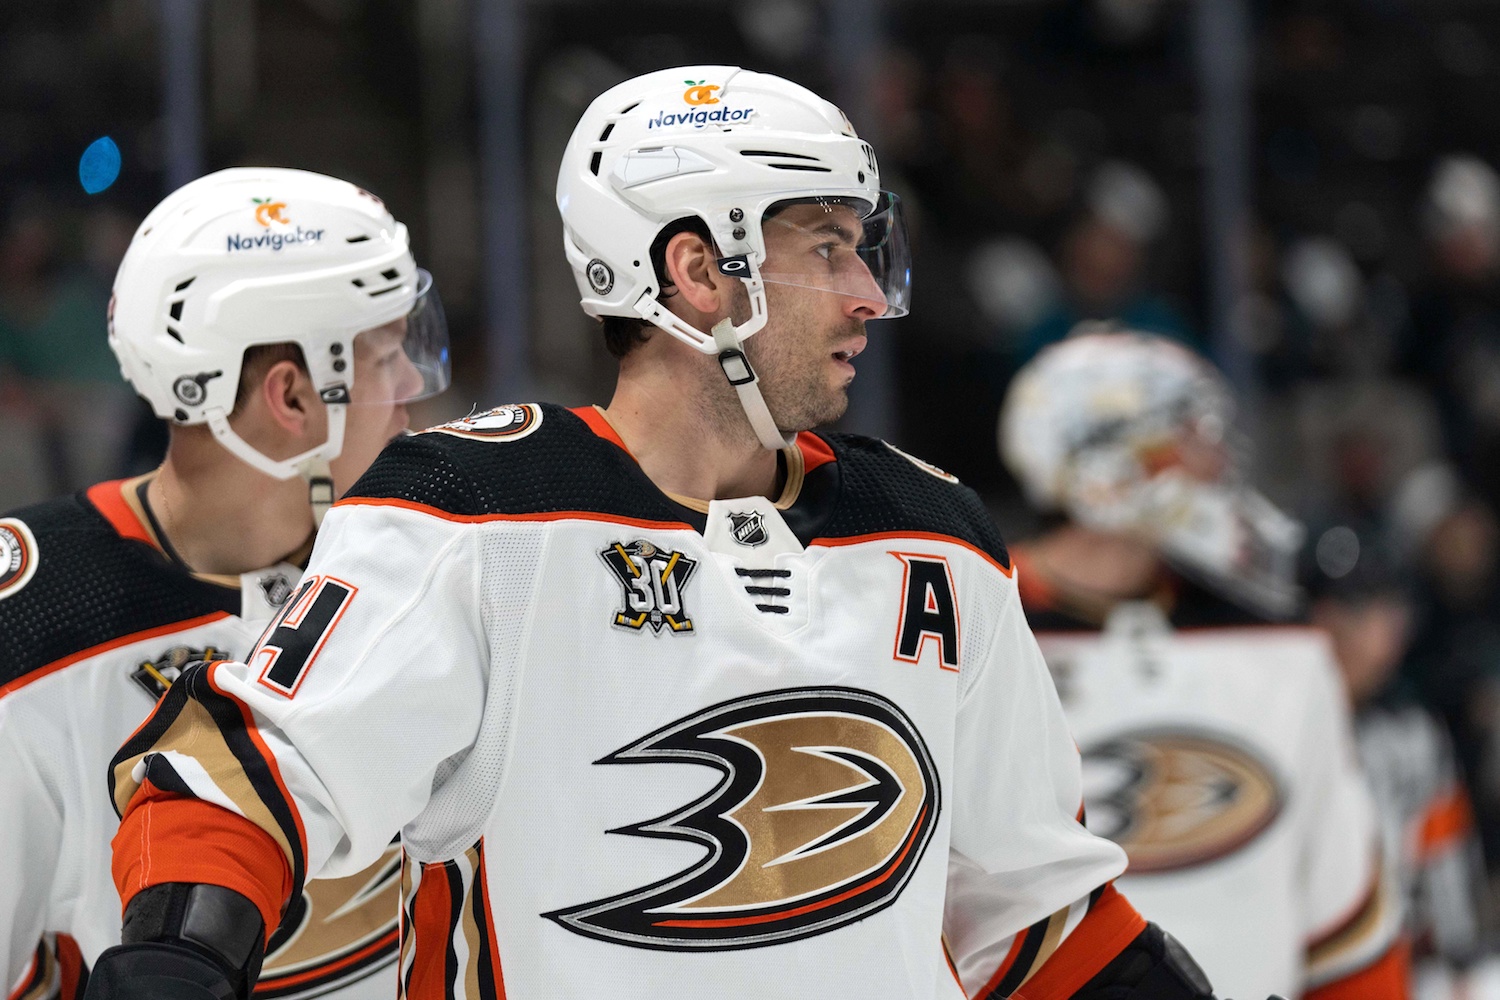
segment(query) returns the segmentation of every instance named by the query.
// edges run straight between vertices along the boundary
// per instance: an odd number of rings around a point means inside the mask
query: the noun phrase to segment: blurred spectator
[[[1426,286],[1414,296],[1411,321],[1403,347],[1404,368],[1427,386],[1440,406],[1449,447],[1465,475],[1492,505],[1500,501],[1500,281],[1500,178],[1488,164],[1472,156],[1454,156],[1440,160],[1433,173],[1423,207],[1422,219],[1431,270]]]
[[[120,384],[117,364],[106,343],[106,315],[114,269],[133,230],[132,222],[106,209],[84,218],[79,234],[69,233],[69,220],[41,199],[22,199],[15,204],[0,233],[0,355],[8,360],[16,377],[7,395],[6,421],[19,467],[34,470],[25,480],[15,476],[2,498],[8,503],[35,499],[75,489],[114,474],[123,431],[128,427],[132,393]],[[81,254],[67,246],[70,237],[84,249]],[[68,255],[81,263],[65,266]]]
[[[1060,261],[1062,274],[1061,294],[1020,337],[1018,361],[1024,362],[1046,345],[1063,339],[1082,320],[1115,320],[1132,329],[1166,335],[1191,344],[1195,338],[1191,328],[1176,307],[1150,289],[1145,279],[1148,251],[1167,220],[1167,201],[1159,186],[1141,168],[1112,160],[1094,172],[1087,187],[1086,206],[1064,237]]]
[[[1353,704],[1359,754],[1381,812],[1387,840],[1408,902],[1407,921],[1422,998],[1464,997],[1469,968],[1491,950],[1488,896],[1470,799],[1455,764],[1452,746],[1443,725],[1418,703],[1398,672],[1411,638],[1413,605],[1391,561],[1371,539],[1363,542],[1345,527],[1348,558],[1337,562],[1320,550],[1318,571],[1311,575],[1311,620],[1328,631]]]

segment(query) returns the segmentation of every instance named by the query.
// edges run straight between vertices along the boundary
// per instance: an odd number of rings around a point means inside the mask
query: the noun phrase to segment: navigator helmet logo
[[[708,84],[704,80],[697,81],[687,80],[688,89],[684,92],[683,99],[689,106],[696,106],[718,104],[719,100],[714,96],[714,92],[722,89],[721,85]]]

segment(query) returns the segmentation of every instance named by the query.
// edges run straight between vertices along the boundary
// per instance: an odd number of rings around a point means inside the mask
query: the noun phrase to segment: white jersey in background
[[[1118,886],[1147,918],[1169,928],[1198,960],[1222,997],[1280,995],[1318,1000],[1371,1000],[1407,996],[1404,976],[1393,973],[1400,947],[1401,911],[1397,879],[1383,847],[1378,818],[1358,766],[1346,699],[1325,634],[1309,628],[1257,626],[1172,629],[1156,604],[1144,601],[1117,605],[1101,630],[1084,627],[1050,604],[1047,587],[1029,584],[1025,561],[1018,570],[1027,609],[1081,751],[1088,827],[1124,846],[1131,864]]]
[[[1123,852],[1079,826],[1079,762],[1045,667],[1026,626],[1005,551],[976,498],[950,478],[872,439],[804,434],[783,455],[786,485],[781,497],[697,502],[658,491],[597,412],[530,404],[501,408],[395,442],[325,520],[305,582],[248,660],[189,670],[116,760],[114,793],[131,837],[151,823],[155,855],[116,854],[123,894],[163,881],[225,880],[274,922],[280,899],[311,873],[347,875],[372,862],[398,828],[406,851],[401,983],[404,997],[641,998],[946,1000],[1010,996],[1024,981],[1027,1000],[1063,1000],[1146,927],[1109,881],[1124,868]]]
[[[81,494],[52,500],[0,518],[0,771],[0,984],[9,1000],[71,999],[97,955],[120,941],[121,903],[111,875],[110,841],[119,826],[107,785],[110,759],[140,725],[183,666],[196,660],[246,654],[294,589],[302,571],[286,563],[235,578],[194,575],[169,557],[141,500],[149,476],[101,484]],[[389,1000],[395,988],[399,863],[397,848],[387,847],[372,857],[374,868],[342,881],[309,883],[288,910],[282,934],[272,939],[257,998],[329,996],[332,1000]]]

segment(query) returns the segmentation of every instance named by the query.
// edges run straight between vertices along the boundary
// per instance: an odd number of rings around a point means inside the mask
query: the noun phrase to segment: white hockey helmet
[[[1097,323],[1081,325],[1068,339],[1045,348],[1014,377],[1004,402],[998,428],[1000,454],[1036,508],[1061,511],[1079,523],[1102,530],[1133,533],[1153,544],[1171,564],[1235,601],[1274,618],[1293,614],[1301,598],[1294,577],[1303,528],[1243,482],[1238,449],[1230,445],[1234,407],[1232,392],[1223,376],[1204,358],[1176,341],[1150,334],[1102,329]],[[1183,464],[1188,449],[1215,454],[1212,475]]]
[[[206,424],[228,450],[263,473],[283,480],[301,474],[311,482],[327,480],[327,464],[342,451],[344,423],[355,375],[354,343],[357,333],[407,318],[404,351],[422,379],[404,384],[402,399],[369,402],[404,402],[431,396],[448,386],[448,330],[428,274],[414,265],[406,227],[395,220],[379,199],[351,183],[312,172],[278,168],[230,168],[196,179],[169,195],[140,224],[117,272],[110,310],[109,339],[124,376],[160,417],[181,425]],[[250,447],[230,426],[244,353],[251,346],[292,342],[301,348],[312,382],[329,409],[328,438],[323,444],[290,459],[275,460]]]
[[[786,283],[869,299],[879,294],[882,317],[903,316],[909,309],[910,259],[899,199],[880,188],[876,156],[837,107],[807,89],[778,77],[727,66],[688,66],[649,73],[617,85],[594,100],[577,124],[560,164],[557,193],[567,252],[587,315],[643,318],[704,353],[717,354],[763,445],[774,449],[786,445],[765,407],[740,345],[767,322],[765,283]],[[752,312],[742,325],[726,319],[707,332],[692,327],[658,301],[659,285],[651,257],[652,243],[667,224],[686,217],[701,219],[718,247],[720,272],[744,280]],[[762,228],[769,210],[791,201],[827,201],[853,207],[865,223],[857,263],[821,279],[765,272],[766,244]]]

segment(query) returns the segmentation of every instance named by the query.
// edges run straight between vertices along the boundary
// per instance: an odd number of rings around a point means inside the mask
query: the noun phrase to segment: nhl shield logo
[[[763,514],[759,511],[751,511],[747,513],[732,512],[728,514],[731,524],[731,535],[737,543],[750,547],[755,547],[766,543],[769,537],[764,523]]]
[[[269,606],[278,608],[284,605],[292,593],[293,584],[283,573],[276,573],[260,580],[259,585]]]
[[[684,606],[683,591],[696,569],[698,563],[679,552],[666,551],[643,538],[629,543],[614,543],[599,554],[621,582],[624,593],[624,608],[614,613],[613,622],[616,626],[638,631],[648,625],[659,635],[664,627],[674,634],[691,633],[695,627]]]

